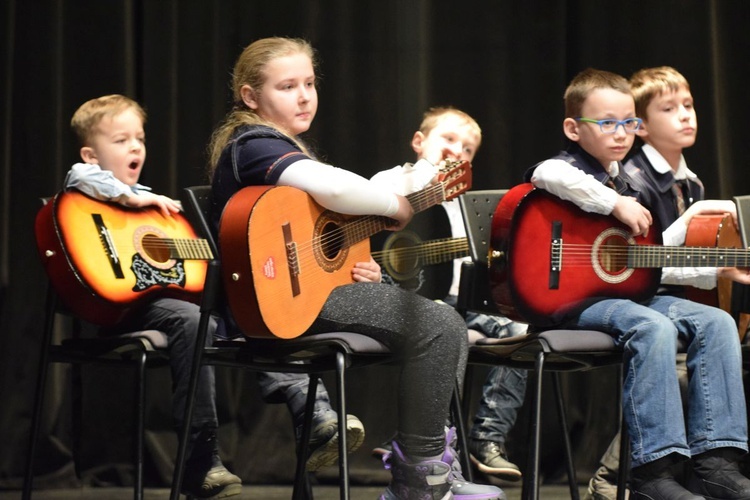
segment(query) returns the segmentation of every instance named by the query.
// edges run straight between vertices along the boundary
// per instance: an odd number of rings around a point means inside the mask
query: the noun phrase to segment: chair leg
[[[469,456],[466,428],[462,411],[462,407],[459,389],[458,380],[456,382],[451,403],[453,418],[453,422],[456,428],[457,432],[460,462],[465,479],[470,482],[473,482],[473,473]]]
[[[540,351],[536,356],[535,365],[535,371],[534,396],[532,408],[529,451],[528,449],[527,471],[522,489],[522,499],[527,500],[538,500],[539,496],[539,466],[541,423],[541,418],[540,414],[542,391],[542,377],[545,358],[545,353]]]
[[[339,443],[339,460],[340,482],[340,500],[349,500],[350,496],[347,432],[346,402],[345,381],[347,361],[345,353],[337,352],[336,356],[337,392],[337,400]]]
[[[40,352],[39,367],[37,377],[33,410],[30,427],[29,438],[22,495],[22,500],[30,500],[33,487],[33,470],[40,427],[46,382],[49,364],[49,347],[51,343],[55,317],[56,296],[49,285],[48,287],[46,301],[46,311],[44,327],[42,338],[42,347]]]
[[[309,443],[311,432],[312,418],[316,399],[317,387],[319,379],[319,374],[310,374],[302,431],[299,442],[297,445],[297,459],[293,491],[292,496],[292,500],[312,500],[312,491],[306,467],[306,459],[309,448]]]
[[[627,489],[627,481],[629,476],[630,466],[630,444],[627,427],[624,416],[624,410],[621,403],[622,399],[623,377],[624,376],[623,365],[619,365],[619,374],[620,374],[617,393],[618,395],[620,411],[620,442],[619,465],[617,491],[617,500],[624,500]]]
[[[553,384],[560,422],[565,452],[567,473],[571,495],[571,499],[576,500],[580,499],[577,482],[576,474],[572,452],[572,448],[568,431],[567,415],[561,389],[560,377],[558,372],[552,372]]]
[[[182,427],[179,431],[179,440],[178,453],[176,458],[170,495],[170,500],[179,500],[181,486],[183,481],[184,469],[191,426],[198,380],[203,363],[202,364],[206,336],[210,319],[210,311],[204,311],[201,315],[194,353],[193,357],[184,418],[182,423]]]
[[[135,418],[135,433],[136,437],[135,442],[135,471],[134,500],[143,500],[144,449],[145,417],[145,383],[147,356],[145,351],[140,353],[140,357],[137,361],[136,370]]]

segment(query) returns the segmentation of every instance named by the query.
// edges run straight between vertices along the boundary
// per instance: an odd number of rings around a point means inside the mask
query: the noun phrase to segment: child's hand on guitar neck
[[[148,191],[141,191],[140,193],[129,195],[123,202],[124,205],[135,208],[141,208],[151,206],[156,206],[165,217],[169,217],[174,213],[179,213],[182,208],[180,202],[163,195],[158,195]]]
[[[386,228],[387,230],[396,231],[402,230],[411,220],[414,214],[414,208],[406,197],[400,195],[396,195],[399,202],[398,212],[388,217],[394,220],[395,224]]]
[[[642,235],[647,237],[650,226],[653,222],[650,212],[633,197],[619,195],[611,214],[630,228],[631,232],[634,236]]]

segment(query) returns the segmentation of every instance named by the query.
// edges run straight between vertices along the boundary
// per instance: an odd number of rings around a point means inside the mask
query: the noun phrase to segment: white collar
[[[619,174],[619,162],[617,161],[611,161],[608,170],[608,174],[610,178],[614,178],[618,176]]]
[[[697,179],[697,175],[688,168],[683,154],[681,155],[679,165],[677,171],[673,171],[671,167],[664,157],[653,147],[647,144],[643,144],[642,150],[653,167],[658,173],[663,174],[671,172],[676,180],[689,179],[693,180]]]

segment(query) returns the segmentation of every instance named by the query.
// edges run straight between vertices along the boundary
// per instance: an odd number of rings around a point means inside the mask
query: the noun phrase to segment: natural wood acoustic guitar
[[[289,186],[248,186],[233,194],[222,213],[219,235],[224,286],[231,311],[239,327],[247,336],[293,338],[305,332],[317,317],[332,290],[338,286],[353,283],[351,272],[353,265],[370,259],[370,236],[393,225],[391,218],[377,216],[347,216],[325,209],[304,191]],[[452,162],[440,172],[438,182],[407,196],[416,213],[457,196],[471,187],[471,166],[469,162]]]

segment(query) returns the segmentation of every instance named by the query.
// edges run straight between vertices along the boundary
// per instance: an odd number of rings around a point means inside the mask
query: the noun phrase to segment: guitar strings
[[[368,238],[379,231],[387,228],[390,223],[391,219],[385,216],[365,215],[343,221],[339,226],[324,234],[313,237],[309,240],[302,243],[296,242],[296,251],[292,253],[287,253],[288,264],[291,269],[299,269],[303,275],[307,266],[320,267],[315,252],[315,248],[343,249]],[[443,183],[439,183],[407,196],[414,209],[415,213],[438,204],[446,199]],[[278,288],[275,293],[269,293],[268,297],[284,295],[289,292]],[[265,231],[269,237],[275,238],[277,229]],[[315,284],[316,280],[308,279],[307,284]],[[261,239],[265,236],[260,234]]]
[[[596,257],[602,259],[611,258],[625,266],[629,263],[627,258],[632,257],[632,267],[750,267],[750,253],[747,249],[728,247],[673,246],[651,245],[599,245],[567,243],[562,245],[561,250],[563,266],[568,265],[590,265],[597,249]]]

